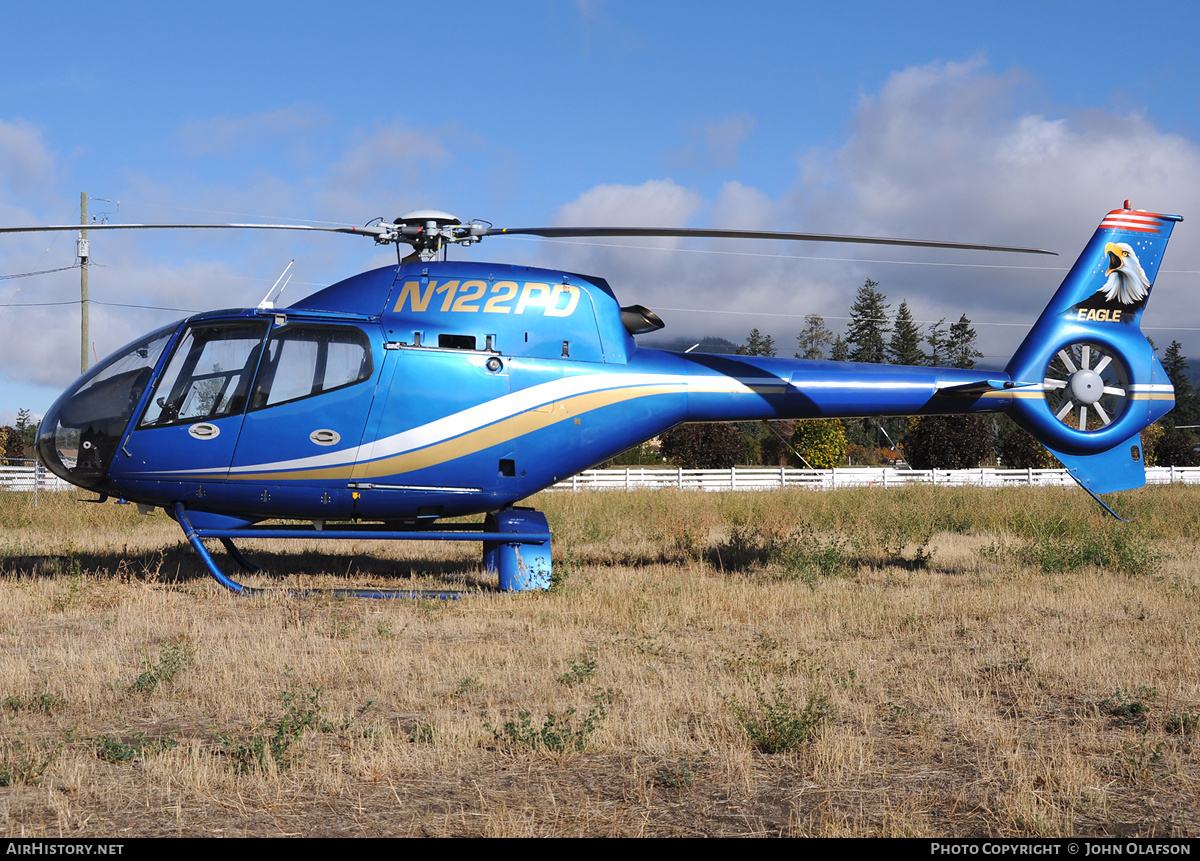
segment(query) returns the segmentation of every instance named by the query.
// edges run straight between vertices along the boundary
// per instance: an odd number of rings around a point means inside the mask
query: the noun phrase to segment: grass
[[[158,661],[152,664],[147,661],[145,670],[127,687],[130,692],[148,694],[154,693],[160,683],[171,683],[191,664],[196,650],[191,642],[183,637],[177,637],[162,647]]]
[[[505,721],[498,729],[485,721],[482,728],[491,733],[495,743],[536,751],[542,750],[557,753],[585,751],[591,737],[600,727],[607,714],[607,705],[612,696],[612,691],[597,692],[592,696],[593,706],[584,716],[578,718],[576,708],[570,707],[561,713],[547,712],[544,718],[536,725],[531,711],[523,710],[519,712],[516,721]]]
[[[9,836],[534,835],[1092,836],[1193,835],[1199,779],[1200,691],[1195,608],[1200,596],[1200,490],[1175,485],[1117,495],[1111,502],[1131,524],[1106,519],[1082,491],[1067,489],[918,488],[711,494],[676,492],[549,494],[532,501],[553,524],[556,562],[569,577],[546,595],[473,595],[453,603],[231,596],[211,582],[171,521],[124,506],[79,504],[68,494],[0,494],[0,831]],[[475,547],[438,544],[247,544],[246,551],[269,572],[245,578],[255,586],[488,587]]]
[[[0,787],[10,787],[34,783],[38,780],[54,761],[62,748],[62,744],[31,744],[19,738],[5,738],[0,749]]]
[[[291,767],[297,755],[293,750],[308,730],[331,730],[330,724],[320,720],[323,709],[320,689],[301,691],[299,685],[291,676],[290,668],[285,668],[285,674],[288,678],[288,686],[279,696],[281,712],[277,717],[262,722],[247,732],[239,734],[217,731],[215,735],[224,753],[240,772],[246,773],[258,770],[284,770]]]

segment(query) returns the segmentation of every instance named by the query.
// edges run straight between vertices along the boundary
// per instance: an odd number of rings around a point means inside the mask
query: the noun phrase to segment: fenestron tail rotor
[[[1094,342],[1083,341],[1064,346],[1051,359],[1047,365],[1043,385],[1048,406],[1057,419],[1068,427],[1083,432],[1100,430],[1109,426],[1121,416],[1129,402],[1130,392],[1129,371],[1117,353],[1109,348]]]

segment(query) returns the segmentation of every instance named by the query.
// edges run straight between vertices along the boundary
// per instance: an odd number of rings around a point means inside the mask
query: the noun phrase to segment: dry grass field
[[[163,513],[140,517],[132,506],[81,504],[69,494],[0,494],[0,831],[9,836],[327,835],[894,835],[1193,835],[1200,831],[1200,613],[1200,490],[1175,485],[1122,494],[1113,503],[1134,522],[1107,520],[1081,489],[941,489],[742,493],[564,493],[537,497],[555,530],[556,586],[549,594],[492,593],[473,545],[246,545],[247,552],[274,574],[245,578],[257,586],[371,585],[429,588],[453,584],[470,594],[453,602],[232,596],[213,584]]]

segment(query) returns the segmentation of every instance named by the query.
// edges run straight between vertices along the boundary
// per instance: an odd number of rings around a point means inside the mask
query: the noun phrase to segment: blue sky
[[[1178,338],[1190,354],[1200,348],[1200,250],[1200,64],[1192,45],[1199,17],[1190,4],[1050,4],[874,3],[527,2],[497,4],[109,3],[9,4],[0,18],[7,40],[0,62],[0,224],[77,222],[81,190],[114,222],[254,220],[352,224],[428,206],[505,226],[624,223],[847,232],[1043,246],[1061,252],[1058,260],[870,249],[679,242],[582,244],[496,238],[461,253],[473,259],[529,262],[604,275],[622,299],[659,310],[675,338],[715,334],[741,341],[754,325],[774,335],[786,355],[806,313],[822,313],[838,329],[860,283],[871,276],[896,306],[906,298],[919,321],[970,315],[990,360],[1002,365],[1104,213],[1130,197],[1135,207],[1184,214],[1143,322],[1160,347]],[[284,302],[393,257],[349,236],[130,234],[93,234],[92,327],[98,355],[192,310],[256,305],[291,258],[297,260]],[[0,423],[25,406],[40,414],[79,371],[78,306],[78,284],[78,270],[0,281]],[[73,235],[0,236],[0,276],[72,265]]]

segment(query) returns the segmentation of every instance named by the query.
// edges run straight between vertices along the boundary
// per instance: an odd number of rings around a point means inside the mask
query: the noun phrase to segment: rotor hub
[[[1056,419],[1074,430],[1086,433],[1099,431],[1109,426],[1124,413],[1131,395],[1129,370],[1120,355],[1110,347],[1094,342],[1083,341],[1063,346],[1050,359],[1046,367],[1043,385],[1047,406]]]
[[[1081,369],[1070,376],[1068,386],[1073,399],[1080,404],[1089,405],[1096,403],[1104,394],[1104,382],[1100,375],[1093,370],[1087,369]]]
[[[394,225],[405,226],[417,226],[433,231],[443,228],[449,225],[461,225],[461,220],[447,212],[435,210],[417,210],[401,216],[394,221]]]
[[[410,245],[421,260],[433,260],[442,249],[451,244],[469,245],[482,239],[492,225],[479,221],[471,221],[465,225],[452,214],[436,210],[418,210],[403,215],[395,220],[392,225],[384,225],[376,239],[379,244],[402,243]]]

